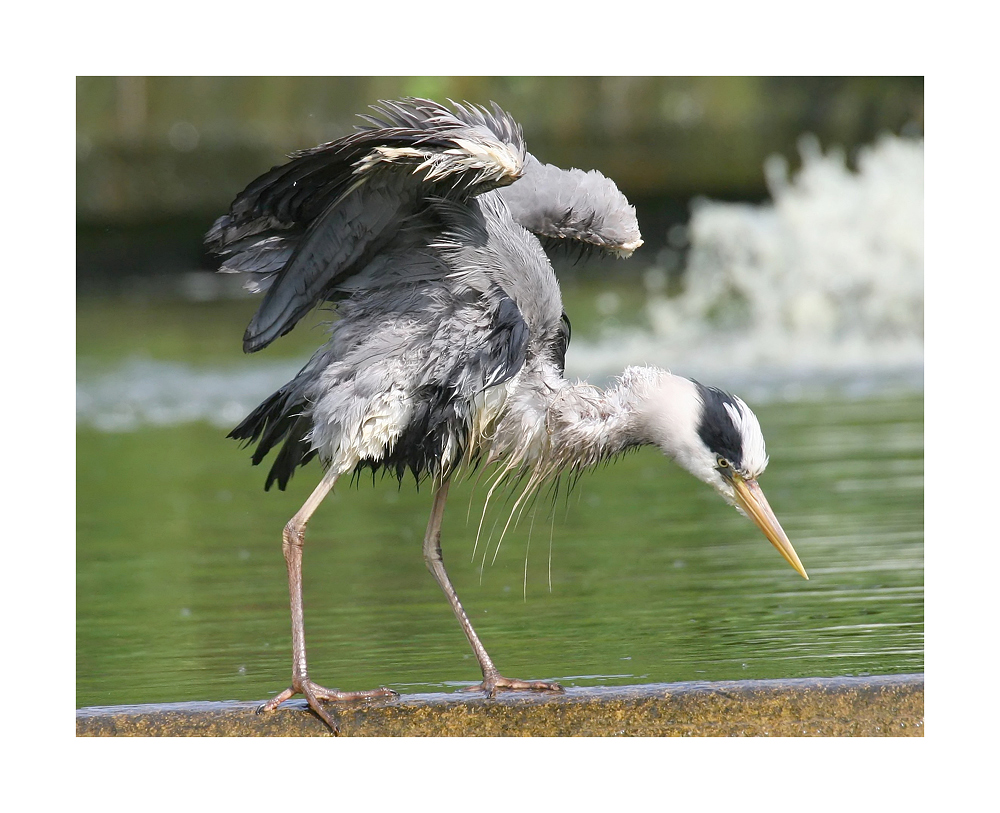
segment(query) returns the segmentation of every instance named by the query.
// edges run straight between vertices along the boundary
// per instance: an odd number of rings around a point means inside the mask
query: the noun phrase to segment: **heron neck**
[[[491,458],[506,458],[510,465],[532,467],[543,476],[587,468],[614,457],[634,447],[655,443],[666,451],[672,441],[671,430],[682,425],[680,408],[676,420],[666,419],[658,404],[676,388],[682,396],[692,383],[655,367],[630,367],[625,370],[616,383],[605,389],[582,382],[569,382],[562,378],[546,380],[543,387],[526,386],[511,395],[506,414],[495,436]],[[549,393],[542,403],[538,396],[540,390]]]

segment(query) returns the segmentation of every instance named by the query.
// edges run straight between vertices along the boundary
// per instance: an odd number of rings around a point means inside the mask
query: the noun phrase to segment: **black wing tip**
[[[248,328],[244,335],[242,345],[244,354],[252,354],[268,346],[274,339],[265,339],[257,335],[251,335]]]
[[[224,249],[224,234],[226,227],[232,222],[231,213],[226,213],[215,220],[212,225],[206,232],[203,237],[203,244],[214,253],[218,254]]]
[[[273,340],[273,338],[267,338],[252,330],[252,325],[245,330],[242,342],[243,352],[247,354],[255,353],[269,345]]]
[[[268,302],[269,290],[264,301],[253,316],[244,333],[243,340],[243,347],[244,353],[250,354],[265,348],[279,338],[290,332],[309,309],[300,307],[290,314],[282,312],[279,319],[270,321],[265,325],[261,325],[261,314]]]
[[[299,401],[294,392],[289,392],[287,385],[263,401],[237,426],[228,433],[227,438],[239,441],[243,449],[257,443],[251,458],[252,466],[260,465],[274,447],[282,444],[265,480],[264,490],[268,492],[275,483],[280,491],[284,491],[297,468],[306,464],[319,453],[311,448],[306,438],[310,421],[300,414]]]

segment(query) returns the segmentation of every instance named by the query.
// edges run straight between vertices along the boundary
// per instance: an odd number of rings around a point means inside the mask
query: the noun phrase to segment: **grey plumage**
[[[543,482],[564,472],[577,472],[639,445],[653,444],[750,516],[802,576],[805,572],[755,482],[768,461],[758,421],[742,400],[652,367],[629,367],[608,390],[563,377],[570,329],[547,251],[572,245],[625,257],[641,244],[635,211],[614,184],[601,174],[544,165],[526,152],[520,126],[499,107],[443,106],[425,99],[382,102],[354,134],[301,153],[252,182],[205,236],[208,246],[223,257],[221,271],[246,273],[248,287],[265,295],[244,336],[244,350],[254,352],[291,330],[304,314],[322,302],[334,303],[336,312],[327,341],[292,380],[268,398],[229,434],[255,447],[254,465],[279,448],[264,486],[284,488],[295,470],[319,455],[325,466],[324,478],[282,534],[292,608],[293,678],[290,687],[261,707],[268,711],[299,691],[334,731],[338,727],[318,701],[388,695],[389,689],[347,694],[313,684],[306,672],[301,589],[301,552],[306,522],[341,475],[367,467],[434,480],[434,500],[424,544],[425,561],[447,597],[479,661],[488,694],[502,688],[560,690],[552,682],[511,680],[499,674],[474,631],[445,572],[439,544],[441,520],[451,475],[458,467],[482,462],[500,466],[494,486],[510,474],[526,484],[511,513]]]
[[[521,179],[499,193],[508,207],[514,220],[541,239],[546,248],[568,248],[571,252],[574,246],[604,250],[626,257],[642,244],[634,209],[611,181],[595,170],[585,172],[578,169],[565,170],[550,164],[542,164],[528,154]]]
[[[354,135],[298,154],[249,185],[205,237],[210,249],[225,256],[221,271],[248,273],[250,289],[267,292],[246,333],[244,348],[255,351],[292,328],[305,312],[325,300],[339,303],[329,340],[293,380],[263,403],[230,434],[234,438],[258,445],[252,461],[259,464],[271,449],[283,443],[265,484],[284,488],[295,469],[320,453],[328,461],[347,459],[353,450],[350,420],[361,420],[367,406],[394,391],[407,404],[405,425],[388,430],[394,439],[382,449],[367,447],[353,466],[384,467],[399,476],[408,468],[417,477],[446,474],[469,450],[480,394],[512,379],[529,359],[546,359],[562,372],[569,335],[558,286],[540,243],[524,227],[545,238],[574,241],[614,253],[628,253],[641,242],[634,211],[612,182],[595,172],[563,171],[526,156],[520,128],[505,112],[457,105],[454,113],[425,99],[382,103]],[[500,155],[500,167],[489,164],[489,150]],[[527,192],[506,196],[524,183]],[[479,157],[485,168],[469,167]]]

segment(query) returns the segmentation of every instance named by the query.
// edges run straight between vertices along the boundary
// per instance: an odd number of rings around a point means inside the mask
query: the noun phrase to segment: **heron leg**
[[[477,658],[483,674],[483,683],[465,689],[469,691],[483,691],[492,698],[497,690],[510,689],[553,691],[564,691],[558,683],[543,681],[528,681],[506,678],[499,673],[474,629],[460,601],[444,566],[440,544],[442,520],[450,481],[446,480],[436,489],[423,547],[425,563],[446,596]]]
[[[271,711],[296,694],[302,693],[306,698],[309,706],[334,733],[339,733],[339,726],[318,701],[347,701],[398,696],[396,692],[385,687],[370,691],[344,692],[326,688],[310,680],[307,673],[302,590],[302,559],[305,529],[309,519],[333,487],[341,472],[330,470],[301,508],[286,525],[283,531],[283,543],[282,547],[288,574],[291,616],[293,662],[291,686],[259,707],[257,713]]]

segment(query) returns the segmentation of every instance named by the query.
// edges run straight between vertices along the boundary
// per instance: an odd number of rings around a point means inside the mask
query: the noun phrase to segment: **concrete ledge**
[[[563,695],[507,693],[490,700],[480,695],[460,693],[413,694],[375,702],[335,704],[331,706],[345,736],[923,736],[924,675],[911,675],[724,682],[697,682],[597,688],[570,688]],[[327,736],[329,731],[301,700],[291,700],[270,715],[254,714],[258,702],[200,702],[153,705],[82,708],[76,711],[77,736]]]

